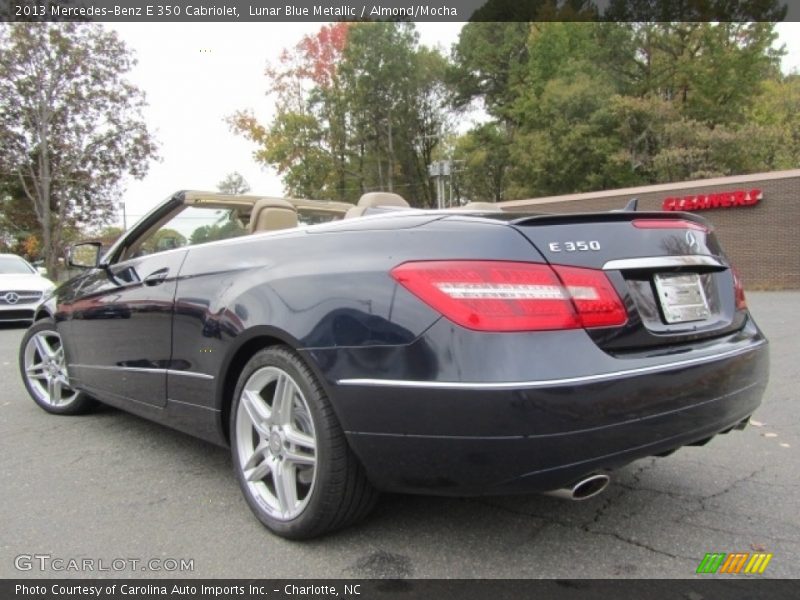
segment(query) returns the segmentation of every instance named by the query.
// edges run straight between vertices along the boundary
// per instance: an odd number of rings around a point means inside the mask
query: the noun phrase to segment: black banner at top
[[[800,3],[783,0],[211,0],[0,0],[0,21],[86,21],[109,22],[272,22],[395,21],[433,22],[440,21],[619,21],[642,22],[671,21],[725,21],[738,22],[761,21],[800,21]]]

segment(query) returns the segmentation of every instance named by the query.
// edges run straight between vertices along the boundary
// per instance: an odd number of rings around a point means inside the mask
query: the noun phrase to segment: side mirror
[[[70,246],[68,256],[68,266],[81,269],[90,269],[97,266],[100,258],[100,251],[103,245],[99,242],[81,242]]]
[[[47,270],[45,267],[39,266],[37,267],[36,268],[37,272],[42,276],[47,276]]]

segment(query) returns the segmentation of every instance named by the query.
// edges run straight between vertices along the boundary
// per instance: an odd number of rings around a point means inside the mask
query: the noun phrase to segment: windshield
[[[22,258],[15,256],[0,256],[0,274],[28,274],[35,273],[34,269]]]

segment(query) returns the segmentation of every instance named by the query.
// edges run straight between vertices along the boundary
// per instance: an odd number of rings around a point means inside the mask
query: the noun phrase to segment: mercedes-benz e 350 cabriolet
[[[103,253],[94,241],[73,246],[68,262],[83,272],[58,288],[41,306],[20,347],[20,367],[27,390],[39,406],[55,415],[86,412],[97,400],[230,448],[236,476],[252,512],[273,532],[289,538],[310,538],[355,522],[371,509],[378,490],[463,496],[547,491],[579,500],[602,492],[612,470],[643,457],[668,454],[685,445],[702,445],[716,435],[744,427],[760,402],[768,379],[768,344],[748,312],[742,286],[707,221],[690,213],[623,211],[585,214],[511,214],[486,204],[455,210],[417,210],[393,193],[367,193],[357,205],[180,191],[156,208]]]

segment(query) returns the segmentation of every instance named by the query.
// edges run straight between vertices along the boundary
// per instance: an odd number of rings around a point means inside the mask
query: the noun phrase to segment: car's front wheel
[[[70,387],[64,352],[60,336],[53,321],[49,319],[43,319],[33,324],[26,332],[21,342],[19,358],[20,369],[25,386],[34,401],[45,411],[55,414],[69,415],[83,413],[94,407],[95,401],[89,396]]]
[[[274,346],[256,353],[242,371],[234,396],[231,413],[230,431],[232,455],[235,471],[248,504],[261,522],[278,535],[293,539],[308,539],[348,525],[363,517],[373,506],[377,495],[349,447],[324,391],[311,371],[297,354],[286,346]]]

